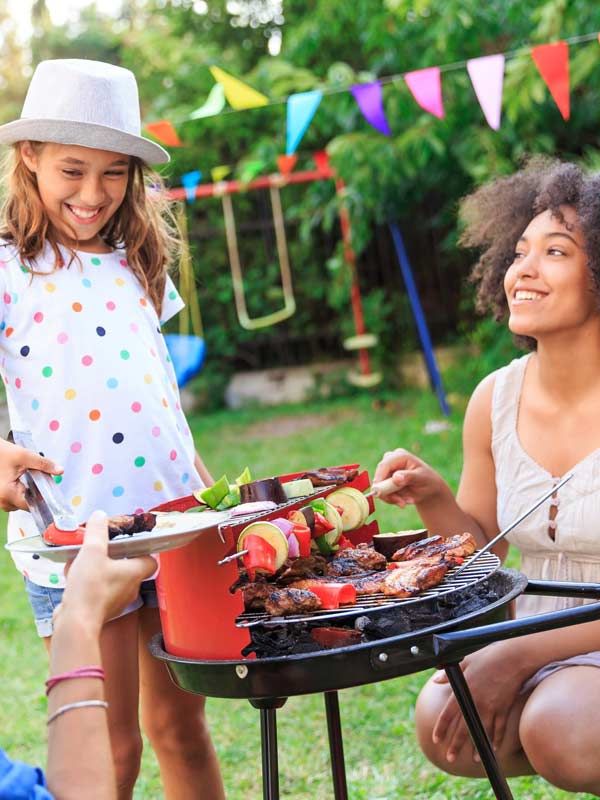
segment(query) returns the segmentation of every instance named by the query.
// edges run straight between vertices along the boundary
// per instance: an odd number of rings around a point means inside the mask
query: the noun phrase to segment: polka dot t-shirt
[[[65,467],[64,475],[54,478],[78,520],[84,522],[95,508],[111,514],[143,511],[203,486],[194,464],[195,448],[181,405],[176,379],[160,326],[184,306],[171,280],[167,279],[161,321],[127,262],[125,252],[118,249],[107,254],[78,253],[79,263],[54,271],[54,256],[49,248],[35,264],[35,276],[21,263],[14,249],[0,240],[0,373],[5,384],[12,428],[30,430],[40,451]],[[37,585],[59,587],[64,585],[61,565],[33,556],[13,556],[18,569]],[[17,511],[9,515],[8,540],[38,533],[29,512]]]

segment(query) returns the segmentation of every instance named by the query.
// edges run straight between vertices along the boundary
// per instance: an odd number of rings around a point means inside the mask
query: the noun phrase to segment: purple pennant
[[[383,104],[382,88],[379,81],[374,82],[354,85],[351,88],[351,92],[366,120],[377,130],[386,136],[390,136],[392,132],[387,121]]]

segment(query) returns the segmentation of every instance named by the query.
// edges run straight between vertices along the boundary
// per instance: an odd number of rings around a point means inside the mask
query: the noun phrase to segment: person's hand
[[[157,570],[157,562],[151,555],[127,559],[113,559],[108,556],[108,528],[106,514],[96,511],[90,517],[87,523],[83,544],[75,559],[67,565],[67,583],[62,601],[57,610],[56,621],[65,614],[78,613],[91,624],[95,624],[99,627],[106,621],[118,615],[138,595],[140,583],[150,577]]]
[[[397,491],[384,495],[380,498],[386,502],[397,505],[401,508],[409,504],[419,504],[431,498],[445,486],[444,482],[439,474],[423,461],[408,451],[401,448],[386,452],[376,468],[373,479],[373,483],[391,478],[397,487]]]
[[[503,643],[493,644],[476,653],[467,656],[460,664],[484,726],[495,749],[499,749],[503,740],[510,711],[518,696],[525,679],[524,675],[516,666],[519,662],[519,657],[514,652],[514,644],[511,640],[512,651],[508,655]],[[454,761],[470,735],[454,695],[452,694],[441,711],[431,735],[435,744],[443,743],[448,762]],[[443,671],[439,671],[432,680],[437,683],[447,683],[448,679]],[[473,747],[473,757],[475,761],[479,760],[477,752]]]
[[[25,499],[25,488],[19,479],[27,470],[34,469],[53,475],[61,475],[64,469],[51,460],[36,453],[4,440],[0,438],[0,508],[5,511],[13,511],[17,509],[29,510]]]

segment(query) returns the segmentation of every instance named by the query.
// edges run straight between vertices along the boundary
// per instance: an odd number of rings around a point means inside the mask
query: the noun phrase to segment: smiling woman
[[[600,176],[585,176],[577,166],[536,159],[524,170],[483,187],[464,201],[461,210],[465,226],[462,243],[482,250],[474,271],[480,308],[491,309],[498,320],[508,317],[508,327],[532,352],[488,376],[476,389],[468,406],[464,426],[464,465],[456,500],[442,477],[424,462],[402,449],[387,453],[376,470],[374,480],[394,479],[398,491],[384,499],[402,506],[414,502],[426,528],[447,535],[466,529],[483,545],[570,471],[574,478],[506,537],[521,552],[521,569],[531,578],[597,582],[600,551],[597,522],[600,517],[600,246]],[[600,624],[595,623],[492,645],[462,661],[466,678],[506,775],[538,773],[563,789],[600,794],[600,766],[595,756],[600,727],[598,708],[590,699],[600,695]],[[476,777],[482,775],[460,713],[443,673],[430,680],[418,698],[416,713],[417,733],[423,751],[431,761],[449,773]],[[523,616],[556,610],[579,602],[527,595],[517,601],[517,615]],[[507,541],[498,547],[498,555],[506,556]]]

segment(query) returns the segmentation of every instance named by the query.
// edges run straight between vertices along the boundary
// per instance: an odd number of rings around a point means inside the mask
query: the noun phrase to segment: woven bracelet
[[[48,695],[54,686],[63,681],[79,678],[92,678],[104,680],[106,674],[101,666],[88,666],[86,667],[80,667],[73,670],[52,676],[45,682],[46,690],[46,694]]]
[[[108,702],[101,700],[84,700],[67,704],[60,707],[49,716],[47,720],[47,725],[49,725],[56,719],[62,715],[72,710],[91,707],[98,707],[108,709],[109,705]]]

